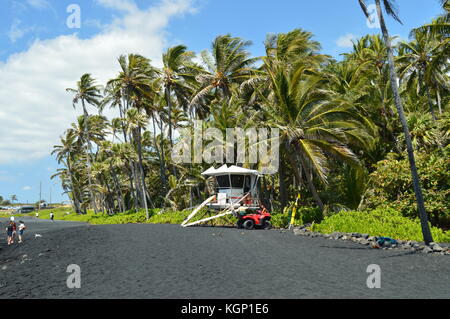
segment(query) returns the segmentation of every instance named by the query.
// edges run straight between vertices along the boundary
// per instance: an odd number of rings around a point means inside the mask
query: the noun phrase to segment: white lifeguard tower
[[[215,183],[215,194],[209,198],[194,210],[192,214],[182,223],[183,227],[191,226],[230,214],[234,214],[238,211],[243,211],[260,209],[261,205],[259,199],[258,182],[261,175],[258,171],[235,166],[230,166],[224,165],[216,170],[213,166],[201,174],[208,177],[214,177]],[[188,224],[188,223],[204,206],[213,211],[219,211],[218,215],[210,217]]]

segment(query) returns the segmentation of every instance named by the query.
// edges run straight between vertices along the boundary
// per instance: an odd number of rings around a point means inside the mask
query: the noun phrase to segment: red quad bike
[[[270,220],[272,215],[264,208],[259,209],[248,209],[243,212],[238,212],[237,215],[238,220],[237,223],[237,227],[241,229],[243,228],[249,230],[256,228],[267,230],[271,229],[272,227]]]

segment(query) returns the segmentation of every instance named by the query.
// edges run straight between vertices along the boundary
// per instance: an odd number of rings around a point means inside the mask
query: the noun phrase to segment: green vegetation
[[[391,207],[402,213],[405,216],[413,218],[417,217],[415,203],[415,197],[412,188],[412,183],[407,160],[395,154],[390,154],[386,160],[377,163],[375,171],[371,174],[368,186],[363,203],[363,208]],[[424,192],[425,206],[431,217],[431,220],[434,225],[444,225],[450,216],[450,160],[450,147],[448,146],[443,150],[436,151],[432,153],[419,153],[417,160],[418,169],[421,173],[422,183]]]
[[[355,211],[341,212],[330,217],[326,217],[320,224],[315,224],[310,228],[314,231],[329,234],[335,232],[354,233],[369,234],[370,236],[389,237],[401,240],[406,240],[423,241],[423,239],[420,222],[416,219],[411,219],[403,216],[398,211],[391,209],[385,209],[379,208],[379,209],[364,211]],[[445,232],[439,228],[431,227],[431,231],[435,242],[450,242],[450,231]]]
[[[260,188],[263,199],[274,213],[274,226],[285,226],[289,221],[289,212],[284,209],[300,195],[299,207],[313,207],[302,211],[295,223],[319,222],[323,216],[364,208],[393,207],[407,218],[420,217],[423,235],[428,243],[432,239],[428,227],[428,219],[436,226],[444,227],[449,213],[448,162],[450,94],[449,61],[449,1],[442,1],[444,13],[434,21],[411,31],[410,39],[393,45],[384,21],[384,15],[380,16],[382,35],[367,35],[355,41],[352,49],[338,61],[325,54],[311,32],[300,29],[267,36],[264,57],[254,58],[249,51],[251,42],[229,35],[220,35],[213,40],[211,49],[201,53],[201,64],[194,58],[197,54],[180,45],[168,49],[162,56],[163,68],[156,68],[148,58],[133,53],[119,56],[117,76],[99,86],[91,74],[85,74],[69,92],[73,94],[73,105],[84,111],[65,132],[53,153],[62,167],[57,173],[78,217],[100,222],[104,219],[112,222],[141,221],[141,212],[136,216],[125,212],[143,210],[147,221],[169,222],[182,221],[184,213],[159,213],[159,209],[177,212],[194,206],[210,196],[210,181],[200,174],[211,165],[175,163],[171,153],[177,140],[173,131],[183,128],[193,130],[195,121],[202,120],[204,128],[217,128],[223,133],[228,128],[277,128],[281,131],[280,164],[278,174],[262,178]],[[386,14],[400,21],[392,1],[375,0],[379,10],[383,4]],[[115,108],[119,117],[110,120],[102,115],[104,108]],[[357,0],[367,14],[364,0]],[[257,165],[234,163],[258,169]]]

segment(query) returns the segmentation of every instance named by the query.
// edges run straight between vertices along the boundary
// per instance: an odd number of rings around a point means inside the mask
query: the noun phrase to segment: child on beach
[[[11,221],[10,222],[7,226],[6,230],[7,234],[7,244],[10,245],[13,243],[13,235],[14,223],[15,222]]]
[[[24,223],[23,221],[19,221],[20,225],[19,223],[19,243],[22,243],[22,238],[24,230],[27,228]]]
[[[14,221],[14,216],[11,216],[10,220],[10,224],[12,225],[11,244],[13,244],[16,236],[17,234],[17,226],[15,222]]]

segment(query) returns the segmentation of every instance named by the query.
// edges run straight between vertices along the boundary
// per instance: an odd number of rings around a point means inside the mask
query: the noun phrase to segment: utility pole
[[[42,186],[42,182],[40,182],[40,188],[39,195],[38,210],[38,214],[40,213],[41,197]]]

